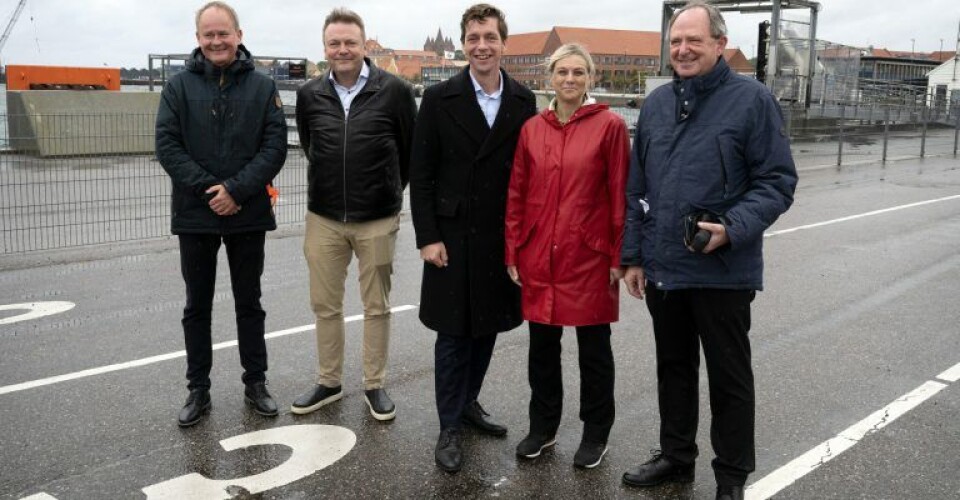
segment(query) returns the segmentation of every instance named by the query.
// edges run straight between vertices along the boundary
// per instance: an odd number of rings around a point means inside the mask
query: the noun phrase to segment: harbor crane
[[[19,0],[19,1],[3,32],[0,36],[0,53],[1,53],[11,33],[13,28],[24,8],[27,0]]]

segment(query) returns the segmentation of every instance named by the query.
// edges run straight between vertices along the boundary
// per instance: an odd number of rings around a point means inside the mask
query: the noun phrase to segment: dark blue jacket
[[[622,249],[621,264],[642,266],[647,279],[659,289],[712,288],[762,290],[763,268],[762,249],[763,233],[792,204],[797,175],[779,105],[769,90],[754,79],[735,74],[721,58],[710,74],[685,80],[678,79],[653,91],[644,103],[638,120],[627,190],[627,219]],[[707,211],[723,216],[730,244],[707,254],[689,252],[683,241],[683,216],[699,211]]]
[[[287,128],[276,84],[268,77],[256,72],[249,52],[241,44],[236,62],[222,70],[209,63],[198,49],[194,50],[185,70],[172,77],[163,89],[156,122],[156,157],[172,180],[172,233],[226,234],[273,230],[276,226],[266,187],[282,168],[286,158]],[[222,183],[242,209],[234,215],[218,216],[202,197],[207,188]]]

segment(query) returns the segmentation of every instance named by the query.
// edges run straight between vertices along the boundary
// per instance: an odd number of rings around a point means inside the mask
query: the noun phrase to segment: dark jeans
[[[450,335],[438,332],[435,348],[435,387],[437,408],[442,429],[462,427],[461,418],[466,405],[477,399],[488,368],[496,340],[496,334],[474,338],[468,335]]]
[[[265,313],[260,304],[261,291],[260,279],[263,272],[265,232],[252,232],[223,236],[212,234],[179,234],[182,273],[186,286],[186,303],[182,320],[187,354],[187,369],[188,389],[209,388],[211,384],[209,377],[212,364],[211,318],[216,279],[217,255],[222,241],[226,247],[234,300],[240,358],[244,373],[242,377],[244,384],[264,381],[267,368],[267,355],[264,334]]]
[[[576,327],[580,373],[580,418],[584,423],[583,439],[592,442],[606,443],[615,417],[614,383],[615,375],[609,324]],[[529,322],[530,336],[530,345],[528,361],[528,377],[532,392],[529,410],[531,423],[530,430],[531,434],[547,437],[556,435],[562,415],[563,389],[561,362],[561,347],[562,327]]]
[[[708,373],[711,416],[711,442],[716,456],[712,464],[719,485],[743,485],[755,466],[754,428],[755,398],[750,345],[748,335],[751,320],[750,305],[755,295],[754,291],[742,290],[696,289],[661,291],[649,284],[646,288],[646,302],[652,318],[656,345],[659,404],[661,421],[660,443],[665,457],[679,464],[693,464],[697,455],[696,435],[698,423],[700,345],[702,345]]]

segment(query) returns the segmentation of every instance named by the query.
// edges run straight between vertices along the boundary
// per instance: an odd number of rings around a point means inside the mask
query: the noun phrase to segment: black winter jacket
[[[271,79],[256,72],[249,51],[241,44],[236,62],[222,70],[209,63],[197,48],[183,71],[172,77],[163,89],[156,122],[156,157],[172,179],[172,233],[228,234],[277,229],[265,186],[280,172],[286,158],[287,128],[277,88]],[[242,209],[233,216],[218,216],[207,204],[203,194],[209,187],[222,183]]]
[[[349,116],[345,117],[340,99],[327,73],[301,87],[297,95],[296,122],[301,145],[309,162],[308,179],[308,209],[315,214],[343,222],[361,222],[379,219],[399,213],[402,203],[402,193],[408,181],[410,151],[417,105],[410,85],[390,74],[373,66],[369,59],[365,59],[370,69],[367,83],[351,103]]]

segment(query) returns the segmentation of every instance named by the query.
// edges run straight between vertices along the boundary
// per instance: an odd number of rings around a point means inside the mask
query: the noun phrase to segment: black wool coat
[[[429,87],[424,94],[416,122],[411,160],[410,197],[417,248],[443,241],[448,254],[448,266],[441,269],[425,261],[421,291],[420,320],[428,328],[449,335],[483,336],[513,329],[522,322],[519,288],[507,276],[504,261],[504,224],[507,193],[514,153],[521,127],[525,121],[536,114],[536,102],[533,93],[501,72],[504,82],[500,106],[493,128],[489,127],[479,106],[468,68],[446,81]]]

